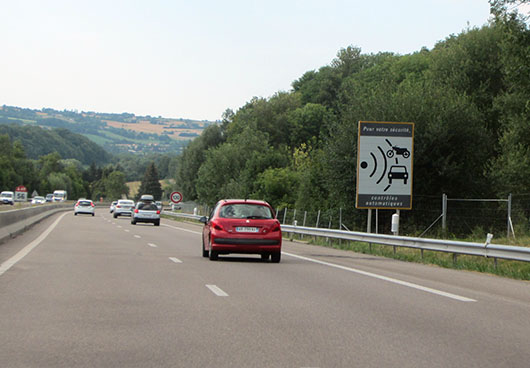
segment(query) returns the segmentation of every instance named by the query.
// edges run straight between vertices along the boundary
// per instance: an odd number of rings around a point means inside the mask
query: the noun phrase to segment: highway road
[[[106,209],[98,209],[95,217],[64,213],[49,217],[20,236],[0,245],[0,366],[5,367],[434,367],[528,367],[530,359],[530,283],[471,272],[444,269],[285,241],[281,264],[262,262],[258,256],[225,256],[214,262],[201,257],[200,226],[163,219],[160,228],[149,224],[131,225],[129,218],[113,219]]]

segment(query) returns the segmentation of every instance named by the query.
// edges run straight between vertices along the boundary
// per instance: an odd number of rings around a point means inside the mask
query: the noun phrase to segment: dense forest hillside
[[[55,152],[57,152],[62,158],[75,159],[86,165],[97,162],[100,166],[111,161],[111,155],[98,145],[80,134],[76,134],[65,128],[50,129],[46,129],[35,126],[28,126],[12,124],[0,124],[0,134],[7,134],[13,142],[17,140],[21,142],[28,158],[37,160],[42,156]]]
[[[146,116],[138,116],[129,113],[117,114],[69,111],[59,111],[47,108],[39,110],[8,106],[0,106],[0,124],[19,124],[52,128],[64,128],[83,135],[113,153],[129,152],[134,153],[179,153],[191,140],[200,135],[204,128],[214,123],[209,121],[201,121],[186,119],[174,119]]]
[[[499,230],[506,233],[506,199],[513,194],[512,218],[516,231],[528,231],[530,207],[530,32],[527,21],[512,10],[511,1],[490,1],[492,18],[489,24],[479,28],[467,29],[440,42],[431,50],[423,49],[407,56],[392,53],[364,54],[354,45],[341,49],[329,65],[307,72],[292,83],[292,90],[278,93],[269,98],[254,98],[236,112],[227,111],[221,126],[210,126],[184,150],[177,166],[176,181],[185,198],[212,205],[220,198],[257,198],[269,200],[275,208],[291,208],[290,214],[310,212],[336,225],[340,215],[349,229],[366,229],[366,210],[355,209],[358,129],[358,121],[415,122],[414,153],[413,209],[402,213],[402,224],[419,233],[435,222],[441,213],[441,198],[444,193],[451,198],[501,198],[501,203],[451,203],[450,225],[453,231],[471,232],[480,227],[479,232]]]

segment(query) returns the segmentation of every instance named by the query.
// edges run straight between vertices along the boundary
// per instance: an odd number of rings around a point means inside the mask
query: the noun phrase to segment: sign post
[[[382,122],[370,122],[360,121],[358,134],[357,193],[356,208],[365,209],[412,209],[413,151],[414,123]]]

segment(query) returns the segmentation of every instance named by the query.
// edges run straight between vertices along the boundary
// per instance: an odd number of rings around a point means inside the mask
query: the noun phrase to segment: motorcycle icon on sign
[[[392,149],[388,150],[386,154],[387,156],[387,157],[391,158],[395,155],[394,154],[403,156],[404,158],[408,158],[410,155],[410,153],[407,148],[403,148],[396,146],[392,146]]]

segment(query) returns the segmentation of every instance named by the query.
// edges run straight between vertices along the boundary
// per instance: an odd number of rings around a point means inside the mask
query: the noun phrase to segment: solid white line
[[[163,226],[169,227],[174,229],[183,231],[188,232],[195,234],[202,235],[202,232],[198,232],[182,228],[169,225],[165,224],[160,224]]]
[[[173,257],[169,257],[169,259],[175,263],[182,263],[182,261],[177,258]]]
[[[438,295],[453,299],[464,302],[476,302],[477,300],[457,295],[426,287],[416,284],[392,278],[368,272],[327,262],[321,261],[314,259],[284,252],[281,252],[285,255],[315,263],[332,267],[343,270],[360,274],[366,276],[375,278],[397,284],[419,290]]]
[[[217,295],[217,296],[226,297],[229,295],[215,285],[204,285],[209,289],[213,292],[213,293]]]
[[[25,247],[14,256],[9,259],[0,265],[0,275],[4,274],[8,270],[14,265],[22,259],[28,254],[46,238],[56,226],[59,222],[67,213],[64,213],[47,229],[42,233],[34,240]]]
[[[155,248],[157,248],[157,245],[152,243],[148,243],[149,246]]]

